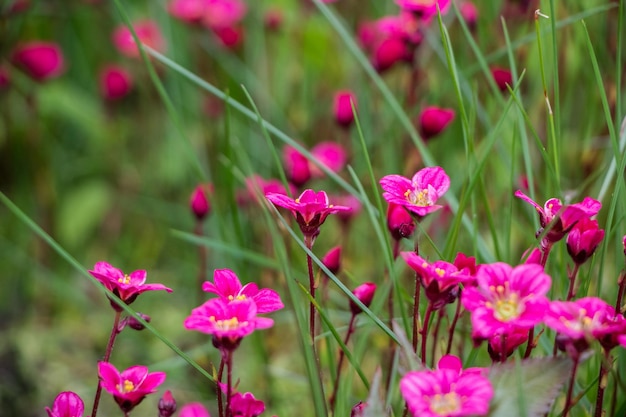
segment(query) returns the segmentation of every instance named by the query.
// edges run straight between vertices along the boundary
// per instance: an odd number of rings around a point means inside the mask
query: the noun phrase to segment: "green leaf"
[[[489,378],[494,388],[494,396],[491,403],[489,417],[515,417],[520,416],[539,417],[549,412],[552,404],[558,395],[562,386],[569,378],[573,364],[569,358],[558,358],[551,357],[525,360],[520,362],[494,365],[490,370]]]

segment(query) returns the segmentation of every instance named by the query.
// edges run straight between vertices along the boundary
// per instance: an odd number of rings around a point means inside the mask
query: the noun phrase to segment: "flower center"
[[[443,416],[447,416],[454,412],[459,410],[461,406],[461,399],[458,394],[454,392],[443,394],[436,394],[430,398],[430,407],[431,411],[438,415]]]
[[[494,316],[498,321],[507,322],[516,319],[522,313],[523,306],[520,302],[519,294],[510,292],[508,282],[504,286],[500,285],[496,286],[490,286],[490,291],[494,294],[495,298],[494,302],[487,302],[486,307],[494,310]]]
[[[120,393],[128,393],[134,391],[135,387],[134,383],[133,382],[128,380],[124,380],[123,384],[118,384],[116,387]]]
[[[125,274],[124,273],[124,277],[119,278],[118,281],[120,283],[125,284],[129,284],[131,279],[129,275]]]
[[[234,330],[247,325],[248,323],[247,321],[239,322],[238,318],[236,317],[224,320],[216,320],[215,316],[210,316],[209,320],[214,323],[217,329],[223,331]]]
[[[436,274],[440,277],[443,277],[445,274],[445,270],[444,270],[440,268],[435,268],[435,269]]]
[[[229,295],[228,298],[229,301],[239,301],[246,300],[246,295],[244,294],[238,294],[240,295],[232,296],[234,295]]]
[[[408,201],[412,204],[421,207],[431,206],[434,204],[430,201],[428,193],[428,189],[419,190],[413,190],[409,189],[404,194]]]

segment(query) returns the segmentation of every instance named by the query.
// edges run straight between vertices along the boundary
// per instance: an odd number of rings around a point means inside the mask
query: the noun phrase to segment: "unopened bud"
[[[176,410],[176,402],[171,393],[171,391],[167,390],[160,399],[158,405],[159,417],[171,417]]]
[[[354,289],[353,293],[357,299],[367,307],[369,307],[373,299],[376,289],[376,284],[371,282],[367,282],[360,285]],[[359,314],[362,310],[351,298],[350,302],[350,306],[352,314]]]
[[[210,214],[211,206],[209,200],[209,193],[212,192],[212,185],[201,184],[196,187],[192,193],[190,200],[190,206],[193,213],[199,221],[203,221],[206,216]]]
[[[336,246],[328,251],[324,257],[322,258],[322,262],[324,265],[331,273],[336,275],[339,272],[341,263],[341,246]]]
[[[398,241],[404,238],[409,238],[413,235],[415,228],[415,224],[412,217],[403,206],[390,202],[387,213],[387,226],[393,238]]]

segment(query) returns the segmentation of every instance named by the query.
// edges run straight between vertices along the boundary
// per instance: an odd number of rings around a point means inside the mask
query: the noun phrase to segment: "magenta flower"
[[[211,204],[209,198],[213,191],[213,187],[212,184],[199,184],[193,191],[190,197],[189,205],[193,214],[194,214],[198,221],[202,221],[210,214],[211,210]]]
[[[270,289],[259,289],[255,283],[249,283],[243,286],[234,272],[228,269],[218,269],[214,271],[213,278],[214,282],[207,281],[203,283],[202,290],[206,292],[215,294],[222,298],[225,302],[232,302],[250,299],[255,303],[258,314],[273,312],[283,308],[284,306],[277,292]]]
[[[601,209],[601,203],[598,201],[589,197],[585,197],[582,202],[574,204],[563,206],[560,200],[552,198],[545,202],[543,207],[528,197],[522,191],[518,190],[513,195],[532,205],[537,211],[539,215],[541,229],[538,233],[554,221],[556,221],[544,238],[551,243],[561,240],[571,229],[577,222],[584,218],[590,218],[596,215]]]
[[[336,122],[341,126],[345,128],[349,127],[354,122],[354,117],[352,109],[353,104],[356,111],[357,106],[357,102],[355,94],[348,90],[342,90],[335,93],[333,104],[333,110]]]
[[[394,0],[403,10],[413,13],[421,18],[427,24],[433,17],[437,15],[437,8],[439,8],[442,15],[448,12],[451,5],[451,0]]]
[[[233,417],[256,417],[262,414],[265,410],[265,406],[264,402],[255,398],[253,394],[249,392],[243,393],[235,392],[231,398],[230,409]]]
[[[481,265],[476,273],[477,287],[466,287],[461,296],[462,305],[471,313],[473,337],[488,339],[496,335],[509,334],[515,329],[530,329],[543,320],[549,302],[545,295],[551,287],[551,279],[538,264],[525,264],[512,267],[506,263],[497,263]]]
[[[477,24],[478,16],[478,9],[475,4],[471,1],[464,1],[459,5],[459,10],[468,27],[472,30],[475,30]]]
[[[195,403],[189,403],[182,407],[179,414],[179,417],[210,417],[210,415],[206,408],[200,403],[193,402]]]
[[[408,265],[420,275],[420,281],[426,292],[426,296],[433,305],[434,310],[442,307],[446,304],[451,303],[458,297],[459,291],[459,284],[466,283],[473,281],[470,271],[467,269],[460,270],[454,265],[444,261],[438,261],[429,263],[414,252],[402,252],[401,255]]]
[[[148,368],[144,366],[133,366],[125,370],[120,373],[113,365],[107,362],[98,362],[98,370],[101,387],[112,395],[123,412],[128,413],[148,395],[157,391],[157,388],[165,381],[166,375],[164,372],[159,372],[149,373]]]
[[[58,44],[52,42],[38,41],[33,41],[16,46],[12,54],[11,61],[33,79],[37,81],[45,81],[60,76],[64,70],[64,58],[61,50]]]
[[[295,200],[284,195],[280,194],[270,193],[266,194],[266,198],[276,206],[286,208],[290,210],[294,216],[302,232],[306,237],[314,239],[319,233],[319,228],[324,222],[328,215],[341,212],[346,212],[352,210],[348,207],[332,205],[329,201],[327,194],[323,191],[316,192],[308,188]]]
[[[288,145],[283,148],[283,159],[285,172],[290,181],[296,186],[300,186],[307,182],[311,177],[309,161],[296,149]]]
[[[229,302],[220,297],[209,300],[200,306],[192,310],[191,315],[184,320],[185,329],[193,330],[212,335],[214,346],[228,350],[234,350],[239,344],[242,338],[250,334],[256,329],[270,328],[273,324],[273,319],[257,317],[257,306],[252,299],[247,299]]]
[[[523,328],[512,328],[508,333],[496,334],[489,338],[488,343],[488,352],[493,362],[503,362],[514,353],[516,349],[528,340],[528,330]]]
[[[140,42],[145,45],[159,52],[165,51],[165,42],[163,38],[159,27],[153,20],[142,20],[133,23],[133,27]],[[140,52],[129,29],[125,26],[121,25],[114,30],[112,37],[113,43],[120,53],[128,57],[135,58],[140,57]]]
[[[396,63],[403,62],[411,62],[413,59],[414,51],[408,47],[404,41],[399,38],[393,37],[384,40],[377,44],[372,53],[372,66],[380,73],[382,73],[393,67]]]
[[[193,24],[201,22],[206,12],[207,2],[206,0],[172,0],[168,5],[168,12],[173,16],[187,23]]]
[[[507,91],[507,85],[512,87],[513,83],[511,71],[507,69],[498,67],[492,67],[491,72],[492,76],[496,84],[501,91]]]
[[[419,119],[420,132],[424,140],[428,140],[438,135],[445,130],[450,123],[454,120],[455,114],[454,109],[441,108],[434,106],[430,106],[425,108],[424,108],[420,114]]]
[[[370,282],[366,282],[354,288],[353,293],[357,299],[367,307],[369,308],[373,299],[377,287],[375,283]],[[356,304],[351,298],[350,300],[350,307],[352,314],[356,315],[362,312],[361,307]]]
[[[58,394],[54,401],[52,409],[46,407],[45,409],[49,417],[82,417],[84,410],[84,404],[81,398],[76,393],[69,391],[65,392],[62,392]]]
[[[318,143],[311,150],[312,156],[320,163],[331,171],[337,173],[345,166],[347,158],[346,151],[340,144],[328,141]],[[311,161],[309,169],[312,177],[319,178],[325,176],[324,172],[313,163]]]
[[[124,273],[120,270],[105,262],[99,262],[95,264],[94,269],[88,272],[104,285],[108,290],[112,292],[127,304],[131,304],[136,299],[138,295],[146,291],[165,290],[172,293],[171,289],[161,284],[145,284],[147,274],[145,270],[137,270],[128,275]],[[111,304],[116,311],[121,311],[121,308],[116,304],[112,302]]]
[[[383,196],[388,202],[400,205],[418,216],[422,217],[443,207],[435,204],[440,197],[447,191],[450,185],[450,180],[448,176],[441,167],[427,167],[417,172],[411,180],[399,175],[387,175],[380,180],[380,184],[384,191]]]
[[[406,402],[411,413],[416,417],[455,417],[483,415],[487,414],[493,393],[493,389],[489,380],[480,369],[470,369],[463,371],[461,367],[461,361],[456,357],[447,354],[439,362],[437,370],[414,371],[406,373],[400,382],[400,390]]]
[[[598,246],[602,242],[605,233],[604,230],[600,229],[597,221],[585,218],[583,218],[575,224],[575,225],[568,234],[566,242],[568,252],[576,264],[583,264],[592,256]]]
[[[387,213],[387,226],[394,240],[398,241],[404,238],[410,238],[413,234],[416,226],[413,218],[405,208],[401,205],[393,203],[389,203]]]
[[[247,7],[244,1],[238,0],[205,0],[206,6],[205,13],[203,17],[203,22],[205,26],[211,29],[216,30],[227,28],[232,28],[239,24],[244,17],[247,11]]]
[[[128,95],[132,89],[133,83],[130,73],[123,68],[115,65],[109,65],[100,72],[99,80],[100,92],[103,98],[108,101],[113,101],[118,100]]]
[[[336,275],[339,272],[341,264],[341,246],[335,246],[328,251],[324,256],[322,260],[323,265],[332,273]]]

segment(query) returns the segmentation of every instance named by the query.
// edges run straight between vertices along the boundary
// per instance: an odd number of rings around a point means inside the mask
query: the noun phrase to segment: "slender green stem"
[[[115,315],[114,321],[103,359],[103,362],[109,362],[112,351],[116,337],[119,332],[119,324],[121,317],[121,311],[116,310]],[[96,417],[98,409],[102,389],[99,380],[96,391],[94,399],[91,416]]]

